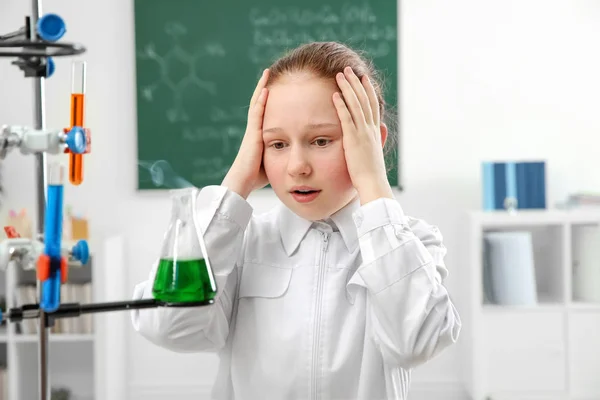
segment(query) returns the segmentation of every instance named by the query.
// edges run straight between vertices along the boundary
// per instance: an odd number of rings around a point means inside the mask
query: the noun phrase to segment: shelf
[[[484,304],[482,307],[483,311],[487,313],[491,313],[498,312],[496,313],[509,312],[541,312],[554,311],[563,311],[568,307],[562,303],[540,303],[536,305],[527,305],[521,306],[517,305],[513,306],[509,305]]]
[[[513,213],[505,211],[480,211],[472,213],[472,216],[481,224],[482,228],[505,227],[510,227],[516,224],[535,225],[561,224],[565,222],[566,216],[564,211],[552,210],[520,210]],[[600,221],[600,214],[598,218]]]
[[[589,311],[595,311],[600,312],[600,303],[594,303],[578,302],[574,302],[569,305],[569,308],[574,310]]]
[[[94,334],[51,334],[49,337],[49,342],[65,343],[84,342],[94,342]],[[37,343],[39,340],[39,335],[28,334],[26,335],[14,335],[14,341],[18,343]]]
[[[488,304],[482,305],[482,311],[486,313],[521,312],[531,312],[564,311],[568,310],[583,311],[596,312],[600,313],[600,303],[573,302],[569,304],[557,303],[540,303],[536,305],[519,306]]]
[[[527,302],[529,308],[545,304],[565,304],[568,299],[564,282],[564,273],[565,253],[564,244],[567,233],[564,226],[552,224],[544,225],[530,225],[508,226],[500,228],[484,228],[482,232],[483,238],[481,245],[481,273],[482,279],[481,284],[485,294],[484,298],[493,304],[501,306],[511,306],[515,304]]]
[[[475,400],[494,398],[543,399],[600,399],[600,381],[596,378],[600,362],[596,356],[600,350],[600,339],[594,334],[600,327],[600,208],[592,210],[519,210],[513,213],[503,211],[487,212],[471,212],[467,240],[469,249],[466,281],[470,289],[469,302],[462,315],[468,343],[464,348],[467,393]]]
[[[558,225],[571,223],[580,224],[600,224],[600,210],[580,210],[582,209],[573,210],[547,209],[549,210],[518,210],[513,213],[506,211],[476,211],[470,213],[471,218],[479,223],[483,229],[499,227],[513,227],[517,225],[531,225],[535,226],[554,225]]]
[[[104,383],[96,382],[98,363],[97,346],[98,332],[94,327],[94,314],[87,313],[75,317],[54,319],[52,328],[48,330],[47,364],[48,380],[51,388],[69,388],[71,392],[71,399],[89,400],[102,397],[97,393]],[[7,366],[8,378],[4,386],[9,390],[10,396],[0,396],[9,400],[26,399],[35,399],[38,394],[40,336],[37,332],[39,328],[39,318],[26,318],[19,322],[3,324],[5,329],[0,329],[0,367]],[[7,309],[39,303],[39,283],[34,269],[26,270],[16,267],[0,272],[0,292],[5,298],[7,304],[2,308]],[[69,263],[69,281],[61,285],[60,299],[61,303],[72,303],[87,304],[94,303],[94,298],[104,292],[97,291],[95,256],[90,254],[90,261],[83,267],[78,262]]]

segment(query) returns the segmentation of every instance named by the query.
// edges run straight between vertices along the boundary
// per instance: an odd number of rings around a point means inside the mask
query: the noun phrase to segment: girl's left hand
[[[384,197],[393,198],[393,193],[388,181],[384,159],[379,104],[375,90],[367,76],[363,76],[362,81],[356,76],[350,67],[346,67],[343,73],[338,73],[336,77],[337,83],[341,90],[343,97],[337,92],[333,94],[333,101],[340,119],[343,133],[343,144],[348,171],[354,186],[357,190],[362,204]]]

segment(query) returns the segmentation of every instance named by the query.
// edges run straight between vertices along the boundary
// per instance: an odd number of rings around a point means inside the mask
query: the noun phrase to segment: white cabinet
[[[467,237],[469,252],[468,274],[464,277],[469,287],[461,313],[464,327],[460,342],[463,353],[466,389],[472,400],[567,400],[600,400],[600,355],[600,303],[582,302],[577,294],[583,280],[578,275],[574,285],[573,275],[579,272],[577,262],[574,269],[573,247],[577,248],[578,228],[600,225],[600,212],[549,210],[525,210],[512,214],[505,212],[474,212],[469,214],[469,231]],[[485,300],[490,296],[484,294],[485,278],[484,236],[491,231],[526,231],[531,233],[534,259],[536,304],[526,306],[493,304]],[[590,269],[600,271],[600,258],[597,265],[592,264]]]

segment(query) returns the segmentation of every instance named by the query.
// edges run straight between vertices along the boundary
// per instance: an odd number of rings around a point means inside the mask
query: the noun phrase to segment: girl
[[[250,101],[247,129],[235,161],[221,185],[202,188],[198,198],[198,215],[219,291],[214,305],[201,308],[138,310],[133,312],[134,328],[154,344],[179,352],[218,351],[221,360],[213,397],[220,399],[366,399],[406,399],[411,369],[429,360],[457,340],[461,324],[456,310],[442,282],[448,273],[443,260],[446,252],[440,232],[434,227],[404,214],[387,181],[383,149],[388,133],[381,87],[371,66],[354,51],[341,44],[328,42],[303,45],[283,57],[264,72]],[[264,215],[254,215],[246,199],[251,192],[269,183],[282,204]],[[148,280],[136,286],[134,298],[151,298],[155,267]]]

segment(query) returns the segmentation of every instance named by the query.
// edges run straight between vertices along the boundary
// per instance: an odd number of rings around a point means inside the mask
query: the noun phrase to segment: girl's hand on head
[[[363,76],[362,81],[356,76],[350,67],[346,67],[343,73],[337,73],[336,80],[342,94],[336,92],[333,96],[333,101],[343,130],[343,144],[348,171],[354,186],[357,190],[360,198],[361,204],[365,204],[376,199],[383,197],[393,198],[393,193],[388,182],[383,152],[382,129],[379,110],[379,104],[375,90],[367,76]]]
[[[269,183],[262,165],[263,147],[262,129],[264,112],[269,89],[265,87],[268,80],[269,72],[267,68],[263,73],[257,85],[250,101],[247,126],[239,151],[222,184],[246,199],[253,190],[260,189]]]

